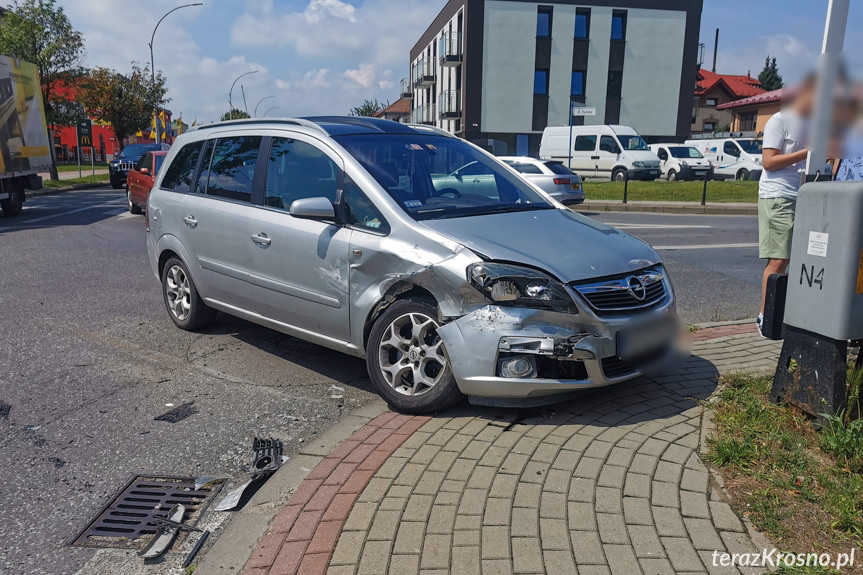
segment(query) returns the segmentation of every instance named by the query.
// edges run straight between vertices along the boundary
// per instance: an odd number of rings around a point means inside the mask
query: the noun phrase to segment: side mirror
[[[290,206],[289,213],[294,217],[317,220],[335,220],[335,210],[333,204],[329,199],[322,197],[314,197],[295,200]]]
[[[150,172],[148,168],[142,168],[139,172],[143,175],[149,175]]]

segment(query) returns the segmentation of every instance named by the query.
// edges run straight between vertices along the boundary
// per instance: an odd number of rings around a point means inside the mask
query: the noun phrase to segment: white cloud
[[[374,84],[377,77],[377,73],[374,65],[366,63],[362,63],[358,69],[347,70],[344,72],[344,76],[366,88],[368,88]]]
[[[329,71],[328,69],[325,68],[321,69],[308,71],[304,76],[304,79],[309,86],[321,88],[325,88],[329,87],[329,83],[326,77]]]
[[[796,37],[785,34],[778,34],[754,38],[748,42],[737,45],[729,49],[724,49],[721,44],[717,60],[717,73],[742,74],[751,73],[754,78],[761,72],[767,56],[776,58],[779,71],[786,83],[792,83],[799,80],[815,68],[820,50],[820,45],[811,45]]]
[[[344,3],[339,0],[311,0],[304,12],[304,16],[307,22],[312,23],[316,23],[329,16],[346,20],[350,22],[356,22],[354,15],[356,10],[352,5]]]

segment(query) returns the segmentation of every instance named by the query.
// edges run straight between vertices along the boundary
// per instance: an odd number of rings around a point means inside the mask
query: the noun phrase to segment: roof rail
[[[452,138],[458,138],[453,134],[443,129],[438,127],[424,124],[417,124],[409,123],[405,125],[413,129],[434,133],[435,134]]]
[[[274,124],[272,123],[295,125],[306,127],[323,133],[327,132],[316,123],[305,119],[297,118],[247,118],[241,119],[221,121],[203,125],[190,127],[189,132],[194,131],[215,128],[230,126],[245,126],[259,124]]]

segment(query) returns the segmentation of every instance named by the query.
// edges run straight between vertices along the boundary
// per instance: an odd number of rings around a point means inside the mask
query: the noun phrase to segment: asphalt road
[[[304,441],[332,425],[342,414],[374,399],[363,362],[221,314],[211,330],[195,334],[177,330],[166,316],[157,282],[147,263],[143,218],[126,213],[124,194],[109,189],[73,192],[29,200],[21,217],[0,220],[0,328],[0,429],[0,573],[37,575],[100,571],[87,565],[95,551],[65,545],[133,474],[184,476],[239,473],[240,465],[249,461],[253,436],[275,436],[284,440],[287,454],[295,452]],[[753,217],[695,216],[607,213],[594,216],[660,247],[675,282],[681,314],[689,322],[751,317],[756,309],[760,264],[754,247],[757,223]],[[176,406],[193,400],[198,412],[175,424],[152,419]],[[144,566],[130,553],[128,565]],[[147,573],[167,572],[158,566],[149,566]]]

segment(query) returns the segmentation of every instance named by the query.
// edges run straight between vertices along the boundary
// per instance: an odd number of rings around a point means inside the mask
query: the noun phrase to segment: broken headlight
[[[569,313],[578,313],[574,302],[562,284],[548,275],[535,269],[508,264],[491,262],[468,266],[467,275],[469,282],[489,300],[498,304],[514,307],[524,307],[548,309]]]

